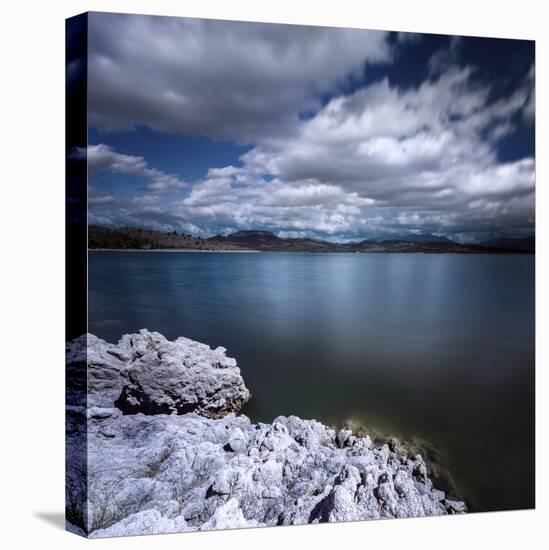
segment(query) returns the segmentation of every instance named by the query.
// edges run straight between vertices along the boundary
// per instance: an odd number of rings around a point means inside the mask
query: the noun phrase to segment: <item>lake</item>
[[[472,511],[534,507],[534,255],[231,253],[136,252],[89,251],[89,331],[113,343],[123,334],[147,327],[172,339],[183,336],[228,349],[228,355],[236,358],[252,397],[244,412],[255,421],[271,422],[276,416],[294,414],[338,426],[351,419],[378,432],[395,435],[403,439],[418,438],[432,443],[450,470],[461,494]]]

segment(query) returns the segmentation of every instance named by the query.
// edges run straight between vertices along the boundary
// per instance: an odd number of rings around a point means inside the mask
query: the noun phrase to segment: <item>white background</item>
[[[538,548],[548,532],[543,520],[548,520],[547,445],[547,376],[544,370],[548,367],[547,270],[547,122],[547,17],[541,1],[422,0],[340,1],[324,5],[296,0],[249,1],[243,0],[184,2],[161,0],[110,0],[31,2],[4,2],[0,22],[0,144],[0,211],[1,235],[0,306],[2,314],[0,382],[0,507],[0,537],[4,548],[79,548],[88,543],[97,548],[225,548],[326,548],[350,546],[411,549],[518,548],[530,545]],[[64,27],[64,18],[88,10],[114,11],[279,22],[536,39],[537,135],[537,412],[537,511],[473,514],[463,517],[436,518],[201,533],[88,541],[62,531],[64,464]],[[508,471],[509,477],[520,476],[520,472]]]

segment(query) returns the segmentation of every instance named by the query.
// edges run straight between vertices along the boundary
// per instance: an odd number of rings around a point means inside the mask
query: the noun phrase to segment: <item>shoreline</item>
[[[454,500],[465,501],[465,491],[461,488],[452,475],[452,469],[449,464],[450,460],[448,453],[429,440],[415,435],[405,436],[392,431],[381,429],[372,424],[366,423],[355,417],[350,417],[340,422],[327,424],[335,430],[350,429],[355,436],[360,437],[370,436],[375,446],[388,445],[391,451],[397,450],[402,454],[410,456],[421,455],[427,467],[428,476],[432,479],[437,488],[442,490]],[[469,510],[470,502],[466,501]]]
[[[274,253],[307,254],[340,254],[344,255],[353,254],[378,254],[441,255],[458,255],[463,256],[470,255],[483,256],[487,255],[496,256],[521,256],[530,255],[535,256],[535,252],[520,252],[512,251],[490,252],[482,252],[478,251],[470,252],[448,251],[433,252],[424,251],[325,251],[289,250],[216,250],[186,249],[155,249],[101,248],[88,248],[87,252],[141,252],[146,253],[151,252],[156,253],[160,252],[183,253],[237,253],[241,254],[250,253]]]
[[[96,538],[151,533],[151,524],[158,533],[319,523],[462,514],[467,512],[467,505],[445,485],[424,459],[425,449],[413,448],[394,439],[384,442],[373,440],[369,433],[359,434],[348,426],[336,429],[316,420],[290,416],[278,416],[268,423],[254,422],[241,410],[251,397],[235,359],[227,356],[225,347],[215,347],[182,337],[169,341],[159,333],[143,329],[136,333],[123,335],[115,345],[88,333],[68,343],[66,363],[69,373],[67,399],[67,517],[70,529],[80,529],[86,537]],[[82,484],[80,464],[83,445],[86,449],[89,483]],[[80,382],[82,374],[88,379],[84,390]],[[84,517],[82,505],[89,511]]]
[[[93,252],[164,252],[185,253],[189,252],[194,253],[259,253],[264,252],[259,250],[212,250],[190,249],[126,249],[92,248],[88,248],[88,252],[92,251]]]
[[[341,242],[304,237],[280,237],[271,231],[253,230],[245,230],[225,235],[214,235],[210,237],[202,237],[186,233],[166,232],[135,227],[124,227],[117,229],[111,229],[99,226],[88,225],[88,248],[93,249],[139,250],[224,251],[302,252],[319,253],[325,252],[352,253],[372,252],[377,253],[535,253],[535,236],[502,239],[494,241],[468,242],[463,243],[434,235],[418,235],[414,236],[377,239],[348,240]]]

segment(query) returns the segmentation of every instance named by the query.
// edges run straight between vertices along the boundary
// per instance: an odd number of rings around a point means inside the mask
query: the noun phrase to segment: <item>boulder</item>
[[[74,382],[74,391],[83,391],[82,374],[87,369],[87,406],[101,408],[117,407],[126,414],[185,414],[193,411],[206,417],[217,418],[233,411],[238,411],[250,396],[234,359],[226,356],[226,351],[222,346],[212,350],[209,346],[185,338],[169,341],[159,333],[142,330],[137,334],[124,335],[117,344],[110,344],[90,334],[77,338],[68,345],[66,359],[69,385]],[[75,406],[78,399],[67,399]]]

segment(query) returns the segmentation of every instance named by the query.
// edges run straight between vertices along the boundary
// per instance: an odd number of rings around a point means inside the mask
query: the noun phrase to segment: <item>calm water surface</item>
[[[294,414],[336,425],[351,418],[382,432],[428,440],[441,452],[463,496],[472,510],[512,509],[534,506],[534,255],[470,255],[250,253],[98,252],[89,253],[89,331],[113,343],[123,334],[145,328],[163,333],[169,339],[183,336],[228,349],[228,354],[236,358],[253,396],[246,413],[255,420],[270,422],[277,416]]]

